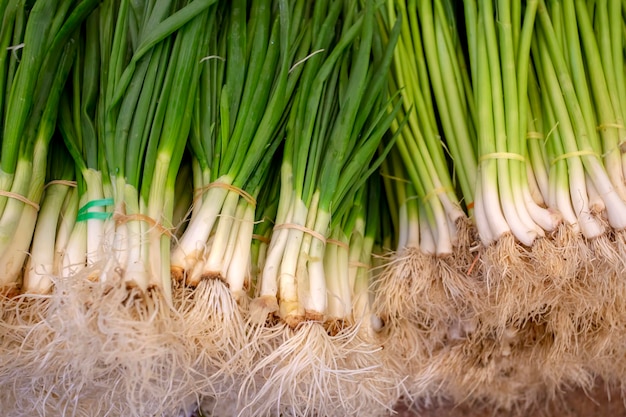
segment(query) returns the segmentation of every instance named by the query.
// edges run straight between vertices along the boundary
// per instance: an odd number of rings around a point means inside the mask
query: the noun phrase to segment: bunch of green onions
[[[626,373],[623,344],[626,301],[626,144],[625,2],[618,0],[569,1],[551,0],[410,0],[406,1],[292,0],[0,0],[0,364],[0,404],[11,414],[188,415],[203,403],[216,414],[375,415],[389,411],[402,394],[409,401],[442,395],[486,401],[498,407],[528,406],[540,395],[554,395],[562,383],[589,384],[593,373],[618,380]]]

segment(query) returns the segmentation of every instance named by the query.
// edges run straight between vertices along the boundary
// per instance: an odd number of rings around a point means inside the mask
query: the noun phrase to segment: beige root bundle
[[[297,415],[380,415],[390,412],[400,396],[406,394],[398,371],[406,362],[394,356],[394,352],[386,349],[384,345],[389,335],[380,331],[381,324],[370,306],[369,292],[371,268],[365,268],[373,242],[373,236],[366,232],[363,252],[356,250],[364,235],[356,227],[349,246],[328,241],[324,256],[338,262],[325,263],[326,280],[338,280],[328,284],[328,309],[322,314],[312,314],[303,308],[304,314],[287,322],[280,315],[280,304],[283,300],[268,302],[269,297],[253,299],[250,306],[248,327],[255,357],[253,365],[243,379],[238,394],[238,412],[242,415],[274,414]],[[297,276],[301,280],[297,293],[301,304],[311,302],[305,274]],[[336,293],[330,288],[338,288],[340,283],[346,285],[347,293]],[[342,282],[351,271],[355,272],[354,281]],[[291,229],[284,232],[304,234],[303,230]],[[334,305],[331,297],[343,301]],[[351,254],[355,254],[360,261],[352,260]],[[305,243],[313,238],[304,236]],[[273,252],[271,244],[267,256]]]
[[[215,279],[204,279],[195,287],[182,286],[174,291],[174,305],[181,318],[181,331],[184,342],[179,348],[187,350],[186,354],[193,359],[189,364],[189,369],[193,376],[195,383],[189,387],[189,392],[201,402],[211,398],[217,399],[228,398],[229,394],[237,390],[251,368],[256,357],[252,345],[251,335],[246,325],[247,304],[241,299],[236,301],[230,290],[222,281]],[[219,408],[224,406],[218,400]]]
[[[44,296],[23,295],[13,299],[14,321],[4,321],[2,325],[6,331],[3,337],[3,392],[12,397],[6,404],[15,407],[13,415],[63,411],[66,415],[121,415],[173,414],[195,402],[192,388],[198,383],[195,374],[190,373],[195,357],[189,357],[181,318],[157,291],[144,292],[138,289],[128,289],[121,280],[104,284],[85,279],[94,270],[90,269],[71,278],[56,280],[54,292]],[[22,304],[36,304],[38,314],[28,317]]]
[[[431,87],[460,186],[481,243],[476,255],[476,267],[456,272],[480,271],[471,288],[460,286],[466,305],[455,305],[452,292],[421,259],[418,267],[397,267],[390,263],[390,281],[413,269],[418,287],[401,281],[396,290],[384,291],[389,306],[408,306],[406,291],[413,287],[419,295],[430,289],[436,304],[425,298],[415,310],[417,315],[425,311],[438,316],[415,328],[429,331],[438,321],[440,335],[445,334],[446,317],[471,317],[470,327],[456,340],[442,336],[426,342],[439,348],[425,348],[432,366],[422,373],[426,385],[433,386],[431,375],[445,375],[438,381],[458,399],[483,400],[505,408],[525,407],[545,393],[553,396],[561,384],[589,385],[593,372],[612,374],[608,359],[622,349],[617,341],[621,336],[621,302],[615,299],[623,292],[624,262],[623,231],[626,226],[623,158],[620,152],[623,113],[609,80],[616,76],[608,63],[612,58],[622,78],[621,54],[610,58],[613,51],[622,51],[621,40],[613,48],[595,37],[609,30],[607,5],[597,6],[591,19],[583,3],[547,4],[538,0],[513,9],[510,2],[482,2],[464,7],[468,43],[455,43],[456,33],[435,36],[435,24],[456,29],[454,18],[439,1],[432,6],[426,1],[417,3],[419,26],[430,82],[405,87],[414,91],[426,85]],[[422,205],[431,204],[435,196],[445,195],[445,188],[429,187],[420,170],[420,182],[412,180],[410,158],[404,158],[408,175],[393,176],[410,178]],[[444,78],[446,63],[454,63],[454,48],[465,49],[461,55],[469,57],[470,79]],[[457,129],[446,129],[451,94],[464,97],[455,87],[470,95],[467,108],[454,113]],[[459,154],[455,140],[464,121],[473,147]],[[418,143],[429,135],[427,116],[420,116],[421,137],[410,127]],[[604,67],[582,61],[581,56],[602,56]],[[416,167],[427,159],[406,144],[417,157]],[[405,52],[419,39],[403,39]],[[399,86],[410,75],[397,76]],[[462,78],[465,69],[453,67]],[[425,70],[419,68],[414,72],[421,77]]]
[[[401,393],[401,388],[393,373],[383,369],[383,345],[375,345],[369,337],[364,337],[358,325],[331,332],[318,322],[304,322],[294,328],[278,323],[270,327],[263,326],[255,332],[255,348],[258,355],[249,373],[243,380],[237,396],[238,411],[240,415],[266,415],[278,413],[289,415],[360,415],[377,416],[390,412]]]

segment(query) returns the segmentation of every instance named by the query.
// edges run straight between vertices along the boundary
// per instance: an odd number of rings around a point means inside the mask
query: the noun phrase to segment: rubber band
[[[120,213],[116,213],[114,217],[115,220],[118,225],[126,223],[132,221],[142,221],[147,223],[151,226],[159,230],[162,234],[166,235],[170,238],[174,237],[172,231],[161,224],[154,219],[146,215],[140,213],[130,214],[128,215]]]
[[[301,231],[310,235],[326,244],[327,240],[323,235],[313,230],[297,224],[291,223],[280,224],[275,226],[273,230],[289,229],[293,229]]]
[[[544,136],[541,132],[535,131],[528,131],[526,135],[526,139],[543,139],[544,137]]]
[[[472,274],[472,272],[476,266],[480,258],[480,253],[478,253],[475,257],[468,270],[466,273],[468,276]]]
[[[332,244],[345,249],[349,249],[349,245],[346,243],[342,241],[334,239],[327,239],[326,242],[328,244]]]
[[[305,62],[316,54],[324,52],[324,49],[319,49],[306,56],[302,59],[297,62],[290,68],[288,72],[289,74],[299,65],[300,65]]]
[[[410,181],[404,178],[399,177],[388,174],[382,172],[381,171],[380,176],[394,180],[407,183],[410,183]]]
[[[354,261],[352,261],[348,263],[349,267],[355,267],[359,268],[359,267],[367,269],[371,269],[371,266],[368,264],[360,262]]]
[[[25,204],[30,206],[36,210],[38,212],[40,209],[40,205],[35,202],[19,194],[8,191],[0,190],[0,196],[3,196],[17,200]]]
[[[474,208],[475,204],[475,202],[473,201],[469,203],[466,206],[466,207],[468,210],[472,210]]]
[[[494,153],[491,153],[483,155],[479,158],[479,162],[482,162],[486,160],[493,159],[504,159],[517,160],[522,162],[526,162],[526,159],[522,155],[514,153],[504,152],[498,152]]]
[[[624,125],[617,123],[603,123],[605,124],[601,124],[596,127],[596,131],[600,131],[607,128],[611,128],[624,129],[625,127]]]
[[[111,197],[106,199],[93,200],[87,203],[79,209],[76,221],[78,222],[85,221],[92,219],[99,220],[107,220],[112,217],[112,212],[89,212],[89,209],[96,207],[102,207],[114,205],[114,201]]]
[[[437,196],[441,194],[445,194],[449,192],[454,192],[453,188],[449,186],[441,186],[443,187],[439,187],[432,190],[423,197],[423,201],[426,202],[428,201],[435,196]]]
[[[595,152],[591,150],[580,150],[582,151],[578,151],[562,154],[555,158],[551,161],[551,165],[555,164],[559,161],[565,159],[571,158],[579,156],[587,156],[585,155],[595,156],[599,157],[599,155]]]
[[[113,216],[111,212],[85,212],[87,213],[82,213],[78,215],[76,221],[79,222],[90,220],[99,220],[104,221],[109,219]]]
[[[267,237],[262,235],[254,234],[252,235],[252,239],[261,241],[262,242],[268,244],[270,243],[270,239]]]
[[[78,186],[76,181],[64,180],[50,180],[44,187],[44,189],[52,185],[64,185],[70,187],[74,187]]]
[[[256,207],[257,202],[255,198],[250,194],[244,190],[233,185],[219,181],[216,181],[193,191],[199,196],[203,194],[210,189],[215,188],[223,188],[234,192],[238,194],[251,205]]]

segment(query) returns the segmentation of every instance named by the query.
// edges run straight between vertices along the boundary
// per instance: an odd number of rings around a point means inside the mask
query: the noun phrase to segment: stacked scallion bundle
[[[387,74],[400,26],[395,27],[389,42],[383,42],[374,25],[375,5],[368,1],[362,8],[353,3],[329,2],[321,1],[309,10],[312,20],[306,36],[310,43],[310,54],[301,65],[302,74],[292,99],[293,105],[286,121],[285,137],[280,174],[280,197],[270,241],[257,282],[257,292],[250,305],[250,318],[260,326],[253,341],[262,356],[244,381],[241,393],[246,413],[276,413],[283,409],[298,414],[314,413],[334,415],[347,408],[356,413],[374,413],[381,408],[390,407],[397,396],[394,379],[381,368],[380,359],[382,354],[379,343],[372,336],[367,293],[367,275],[357,278],[358,269],[369,268],[361,259],[360,238],[364,237],[364,215],[359,206],[366,196],[366,180],[377,168],[389,150],[393,141],[375,158],[376,150],[399,108],[399,100],[387,95]],[[326,386],[324,394],[315,386]]]
[[[416,382],[408,387],[417,396],[431,384],[445,387],[443,392],[463,400],[470,391],[473,399],[488,400],[499,406],[528,405],[539,397],[555,395],[560,383],[590,384],[593,372],[618,378],[621,370],[596,358],[614,358],[623,332],[615,331],[621,315],[624,271],[624,226],[623,117],[619,93],[623,80],[623,33],[616,28],[623,23],[621,2],[499,1],[464,1],[462,6],[443,1],[390,2],[386,18],[388,28],[396,13],[409,15],[409,24],[397,48],[398,62],[392,74],[395,85],[406,90],[405,100],[419,111],[397,142],[403,166],[391,168],[386,184],[395,190],[388,193],[400,211],[399,219],[413,220],[414,227],[402,227],[397,252],[377,285],[382,289],[378,312],[396,323],[395,338],[389,346],[426,363],[407,370]],[[475,226],[474,241],[467,241],[451,268],[458,279],[439,277],[446,269],[423,267],[429,254],[443,254],[436,244],[445,228],[434,228],[433,202],[451,192],[462,203]],[[449,152],[446,169],[437,172],[435,145]],[[405,245],[408,240],[420,248],[409,264]],[[414,231],[413,239],[402,240],[402,231]],[[431,178],[441,180],[442,187],[427,186]],[[422,339],[421,348],[401,346]],[[449,226],[456,211],[446,208]],[[403,156],[403,147],[415,149]],[[452,188],[444,179],[451,174]],[[432,96],[431,106],[421,105]],[[440,144],[436,131],[441,126]]]

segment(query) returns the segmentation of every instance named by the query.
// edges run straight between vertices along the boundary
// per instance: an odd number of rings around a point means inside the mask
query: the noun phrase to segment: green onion
[[[172,268],[174,276],[182,277],[185,273],[187,283],[195,287],[201,280],[218,278],[227,283],[235,297],[241,298],[249,260],[256,200],[273,155],[280,143],[284,115],[291,103],[289,98],[300,71],[289,72],[294,63],[294,55],[299,48],[295,42],[299,39],[295,23],[291,21],[287,4],[280,2],[276,5],[269,1],[255,1],[246,17],[244,2],[234,2],[228,13],[229,31],[223,32],[213,46],[217,48],[204,63],[205,70],[197,102],[194,132],[190,143],[198,168],[194,185],[201,197],[196,201],[202,205],[194,208],[187,231],[178,242],[172,253]],[[277,6],[280,11],[279,16],[271,12]],[[295,3],[296,10],[303,8],[303,3]]]
[[[45,178],[48,146],[55,129],[59,100],[73,60],[76,29],[96,6],[96,0],[75,1],[64,1],[36,2],[29,14],[24,34],[24,46],[19,66],[15,73],[6,105],[5,120],[3,125],[2,152],[0,159],[0,186],[2,190],[25,198],[32,203],[27,205],[19,199],[5,196],[0,197],[0,206],[2,213],[0,220],[2,264],[7,272],[2,278],[2,286],[13,286],[21,272],[28,248],[31,242],[37,216],[36,204],[40,202]]]
[[[545,4],[541,1],[538,15],[540,19],[540,41],[539,46],[542,52],[541,59],[546,86],[558,125],[564,153],[567,157],[567,162],[570,179],[570,193],[574,210],[577,214],[579,224],[584,235],[589,238],[600,236],[605,230],[596,215],[596,208],[588,206],[592,195],[600,196],[611,226],[618,230],[624,228],[625,201],[620,198],[599,158],[601,150],[598,145],[595,130],[591,131],[591,125],[596,124],[587,121],[591,115],[588,110],[584,112],[578,96],[582,97],[582,103],[588,102],[587,98],[586,81],[579,77],[573,78],[567,68],[567,61],[558,44],[557,37]],[[564,4],[564,12],[569,13],[563,18],[569,33],[565,42],[575,42],[570,49],[574,51],[579,48],[575,26],[577,21],[573,10]],[[592,194],[587,185],[591,185],[598,191]],[[573,51],[570,59],[577,59],[577,55]],[[584,113],[589,114],[586,119]],[[586,181],[587,176],[590,181]]]
[[[102,167],[101,146],[99,139],[99,129],[97,125],[96,114],[100,77],[99,41],[98,26],[99,13],[93,13],[88,19],[81,32],[85,41],[80,43],[79,50],[73,67],[71,87],[61,103],[59,122],[59,128],[76,166],[79,204],[76,221],[67,242],[60,255],[63,268],[59,273],[63,276],[72,276],[84,268],[99,263],[103,256],[102,247],[104,240],[104,221],[109,217],[105,212],[106,204],[95,204],[91,202],[106,202],[105,191],[109,187],[106,172],[106,167]]]
[[[47,184],[45,188],[40,210],[34,232],[30,251],[31,255],[27,262],[21,290],[28,293],[47,293],[51,290],[54,279],[60,277],[61,272],[58,268],[57,249],[59,225],[63,220],[64,207],[71,203],[71,190],[75,188],[74,177],[74,166],[69,154],[60,142],[56,144],[53,138],[48,165]]]
[[[107,170],[111,176],[117,227],[111,240],[118,253],[111,267],[122,267],[124,281],[145,290],[153,286],[162,291],[167,300],[171,298],[171,283],[169,269],[170,231],[174,207],[175,184],[191,124],[191,114],[194,103],[193,93],[198,85],[202,58],[207,40],[201,35],[209,15],[207,9],[214,1],[192,1],[188,2],[161,2],[145,5],[143,20],[138,28],[136,49],[128,63],[124,65],[125,43],[130,41],[126,19],[130,19],[129,3],[123,2],[118,12],[118,25],[114,34],[107,42],[112,49],[102,61],[109,63],[103,106],[107,116],[102,121]]]

